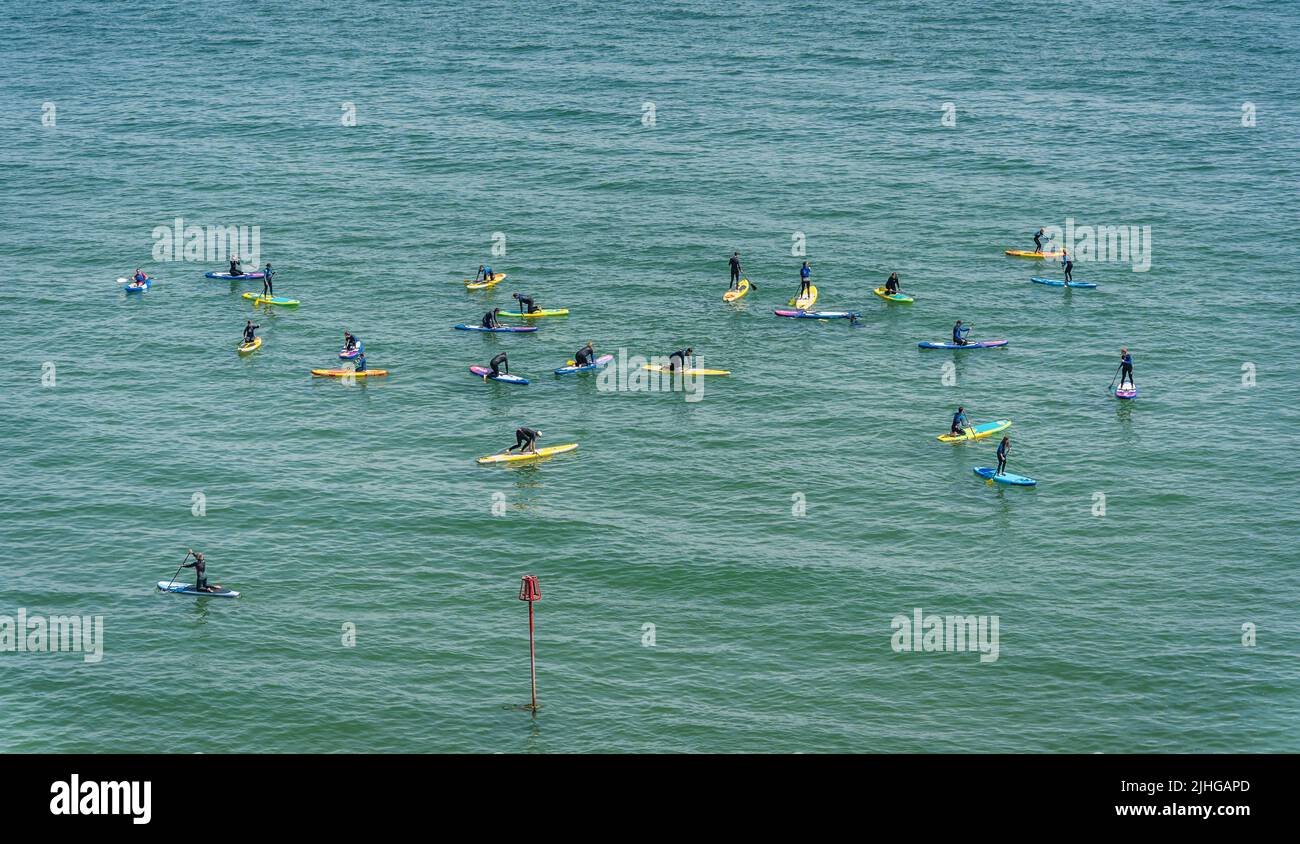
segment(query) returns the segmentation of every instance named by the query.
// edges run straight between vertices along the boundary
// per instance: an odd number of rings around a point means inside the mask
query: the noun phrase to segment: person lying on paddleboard
[[[885,284],[885,289],[888,294],[900,294],[900,286],[897,272],[892,272]]]
[[[1042,253],[1043,240],[1046,234],[1045,229],[1041,227],[1033,237],[1035,247],[1034,251],[1037,253]]]
[[[735,251],[729,260],[730,279],[729,289],[737,289],[741,275],[741,269],[739,257],[739,252]]]
[[[950,431],[951,435],[964,436],[966,433],[966,429],[971,427],[971,423],[964,412],[964,407],[959,406],[952,420]]]
[[[996,471],[996,475],[1003,475],[1005,472],[1006,459],[1009,452],[1010,446],[1009,436],[1004,435],[997,449],[997,457],[998,463]]]
[[[220,590],[220,586],[209,586],[207,582],[206,573],[206,565],[204,555],[200,552],[189,550],[193,557],[193,562],[185,563],[182,567],[195,569],[196,582],[194,588],[197,591],[211,592]]]
[[[811,283],[810,279],[811,271],[808,261],[804,261],[800,269],[800,276],[801,284],[799,292],[795,299],[801,298],[811,293]]]
[[[229,275],[234,276],[238,276],[243,274],[240,265],[240,259],[236,256],[232,256],[230,260]]]
[[[132,278],[133,281],[140,284],[144,283],[149,278],[144,274],[140,268],[137,268]]]
[[[1120,376],[1121,388],[1127,387],[1132,388],[1134,384],[1133,368],[1132,357],[1127,348],[1121,348],[1121,374]]]
[[[519,293],[515,293],[511,296],[518,301],[520,309],[520,313],[532,313],[538,310],[532,297],[526,296]]]
[[[268,262],[263,270],[264,276],[264,283],[263,296],[273,296],[273,285],[272,281],[273,277],[273,272],[271,264]]]
[[[365,372],[367,369],[367,362],[364,353],[359,353],[354,360],[354,372]]]
[[[488,365],[491,367],[491,375],[495,376],[501,374],[501,369],[503,368],[508,375],[509,371],[508,358],[506,352],[501,352],[492,358]],[[485,375],[485,379],[489,376]]]
[[[345,330],[344,335],[344,350],[347,351],[357,348],[358,344],[358,339],[349,332]]]
[[[525,427],[516,428],[516,444],[505,449],[500,453],[509,453],[515,449],[519,449],[521,453],[537,453],[537,440],[543,432],[539,430],[535,430]]]
[[[1072,280],[1073,261],[1066,249],[1062,247],[1061,263],[1064,269],[1064,280],[1067,286]]]
[[[693,354],[693,348],[689,347],[684,350],[675,351],[670,354],[668,360],[668,368],[670,371],[683,370],[689,367],[689,361]]]
[[[252,324],[251,320],[248,320],[243,330],[244,344],[250,344],[254,342],[256,329],[260,329],[260,325],[256,325]]]
[[[953,331],[953,337],[952,342],[956,345],[967,345],[967,341],[964,336],[971,330],[969,326],[963,327],[963,322],[959,319],[955,325]]]
[[[480,323],[481,327],[492,329],[502,327],[497,317],[502,310],[499,308],[494,308],[485,314]]]
[[[594,360],[594,350],[592,342],[588,341],[586,345],[578,350],[575,354],[574,359],[574,365],[579,367],[591,365]]]

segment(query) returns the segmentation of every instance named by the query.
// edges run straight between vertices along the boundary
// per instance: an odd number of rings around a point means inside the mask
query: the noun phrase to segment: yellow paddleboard
[[[999,420],[983,424],[966,429],[967,433],[962,435],[944,434],[937,437],[941,442],[950,443],[955,443],[984,438],[1003,431],[1012,425],[1011,420]]]
[[[656,364],[645,364],[642,368],[647,370],[659,372],[671,372],[674,374],[697,375],[729,375],[731,371],[712,369],[702,369],[696,368],[681,370],[670,370],[664,366]]]
[[[1036,258],[1059,258],[1063,256],[1063,252],[1058,251],[1052,252],[1038,252],[1019,250],[1005,250],[1005,255],[1017,257]]]
[[[495,273],[488,281],[463,280],[467,289],[474,290],[486,289],[494,286],[504,280],[508,275],[504,273]]]
[[[541,448],[535,453],[524,453],[514,452],[506,454],[496,454],[477,458],[477,464],[510,463],[542,458],[575,450],[579,445],[574,443]]]
[[[818,297],[818,288],[814,285],[810,285],[810,292],[803,297],[793,298],[789,300],[788,304],[795,307],[800,310],[806,310],[812,307],[815,303]]]
[[[238,353],[242,355],[250,353],[258,349],[262,344],[262,337],[255,337],[252,343],[244,344],[240,344],[237,348]]]
[[[873,293],[878,296],[889,301],[904,303],[911,303],[914,301],[912,297],[901,294],[892,294],[887,292],[886,288],[882,287],[873,289]]]
[[[738,283],[738,288],[733,290],[729,289],[723,296],[724,301],[731,302],[739,299],[745,296],[750,291],[750,284],[747,279],[741,279]]]
[[[499,315],[500,317],[529,318],[564,316],[569,315],[569,309],[565,308],[559,309],[542,309],[529,313],[520,313],[519,311],[503,310]]]

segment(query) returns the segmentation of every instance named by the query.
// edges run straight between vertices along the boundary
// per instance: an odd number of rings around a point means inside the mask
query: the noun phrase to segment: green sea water
[[[1295,238],[1300,164],[1300,25],[1294,4],[1101,3],[532,3],[81,3],[7,4],[8,35],[0,59],[0,299],[9,338],[0,501],[0,614],[103,616],[103,654],[0,652],[0,750],[35,752],[959,752],[1300,751],[1300,589],[1294,436],[1300,431]],[[261,287],[204,279],[218,261],[155,261],[153,231],[182,218],[188,225],[258,226],[260,258],[277,266],[276,293],[301,299],[298,309],[258,310],[238,294]],[[1061,268],[1001,254],[1070,219],[1078,226],[1151,227],[1150,271],[1121,262],[1080,262],[1074,275],[1099,289],[1064,291],[1029,283]],[[596,377],[551,375],[588,339],[601,351],[657,356],[690,344],[706,365],[730,370],[698,395],[603,390]],[[998,617],[998,653],[898,651],[892,619],[924,613]],[[993,463],[994,440],[951,447],[935,441],[960,403],[976,421],[1012,418],[1010,470],[1039,479],[1033,490],[986,485],[971,468]],[[455,332],[515,291],[573,312],[529,336]],[[523,468],[478,467],[473,459],[509,445],[518,424],[543,429],[545,443],[580,442],[577,452]],[[237,601],[158,594],[190,546],[207,553],[211,578],[244,593]],[[863,325],[776,318],[808,259],[825,308],[860,310]],[[390,378],[354,384],[310,378],[309,369],[332,366],[346,327]],[[917,341],[943,339],[958,318],[1011,345],[986,352],[918,351]],[[535,573],[540,712],[529,714],[528,622],[518,583]],[[466,371],[504,350],[528,387],[482,383]],[[1122,345],[1133,351],[1141,396],[1121,403],[1108,391]],[[758,289],[733,307],[721,302],[733,249]],[[510,278],[490,291],[467,293],[459,282],[486,261]],[[891,306],[869,293],[896,269],[916,303]],[[233,349],[246,318],[260,323],[264,347],[242,359]],[[140,265],[159,282],[130,297],[114,281]]]

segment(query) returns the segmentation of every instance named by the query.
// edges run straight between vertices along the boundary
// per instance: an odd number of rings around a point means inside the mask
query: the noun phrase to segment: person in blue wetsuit
[[[741,269],[739,257],[739,252],[735,251],[729,260],[730,280],[729,289],[737,289],[741,275]]]
[[[271,264],[268,262],[263,270],[264,278],[264,283],[263,296],[273,296],[273,285],[272,281],[273,277],[273,272]]]
[[[1131,389],[1134,385],[1133,364],[1132,357],[1127,348],[1121,348],[1120,384],[1121,388],[1126,388]]]
[[[475,281],[490,281],[494,278],[494,274],[491,268],[485,265],[481,265],[478,270],[475,277]]]
[[[1073,260],[1068,253],[1068,251],[1063,246],[1062,250],[1061,263],[1064,269],[1064,280],[1067,285],[1072,281]]]
[[[540,430],[536,430],[521,426],[516,429],[516,443],[512,446],[505,449],[500,453],[509,453],[517,449],[522,453],[537,453],[537,440],[543,432]]]
[[[958,320],[955,325],[953,330],[952,341],[955,345],[967,345],[967,341],[965,336],[970,330],[970,326],[964,326],[962,321]]]
[[[897,272],[892,272],[885,284],[886,293],[891,294],[896,294],[900,293],[900,284]]]
[[[354,360],[354,372],[365,372],[367,369],[367,365],[366,358],[364,353],[359,353]]]
[[[498,316],[501,310],[500,308],[494,308],[485,314],[480,323],[481,327],[491,329],[501,327],[501,324],[498,320]]]
[[[592,364],[594,360],[594,350],[592,342],[588,341],[586,345],[578,350],[574,355],[574,366],[587,366]]]
[[[255,341],[255,330],[260,328],[260,325],[255,325],[248,319],[243,331],[243,340],[245,345],[250,344]]]
[[[511,297],[517,300],[520,308],[520,313],[533,313],[539,310],[536,305],[533,298],[519,293],[513,293]]]
[[[801,282],[799,292],[796,298],[802,297],[811,293],[811,279],[810,281],[811,270],[807,261],[804,261],[800,269],[800,278]]]
[[[998,463],[996,471],[996,475],[1003,475],[1005,472],[1006,459],[1009,452],[1010,446],[1009,436],[1004,435],[997,449],[997,457]]]
[[[970,428],[971,424],[968,418],[964,412],[964,407],[959,406],[952,420],[950,431],[952,435],[964,436],[966,433],[966,429]]]
[[[685,349],[672,352],[669,356],[668,363],[668,368],[671,372],[686,369],[693,354],[693,348],[689,347]]]
[[[491,370],[491,375],[495,376],[500,375],[503,367],[506,373],[509,373],[508,357],[505,352],[501,352],[492,358],[489,363]],[[483,377],[486,379],[486,375]]]

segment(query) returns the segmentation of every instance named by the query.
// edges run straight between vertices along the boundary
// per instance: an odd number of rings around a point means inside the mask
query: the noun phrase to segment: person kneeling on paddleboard
[[[967,345],[967,341],[964,336],[971,330],[969,326],[963,327],[963,322],[959,319],[955,325],[953,331],[953,338],[952,342],[956,345]]]
[[[897,272],[892,272],[885,284],[885,289],[888,294],[900,294],[900,286]]]
[[[967,429],[971,427],[971,423],[964,413],[964,407],[959,406],[954,416],[951,424],[950,433],[956,436],[965,436],[967,433]]]
[[[207,592],[218,591],[220,587],[213,587],[208,585],[206,575],[206,566],[204,556],[201,552],[197,552],[190,548],[190,552],[193,557],[193,562],[183,564],[184,568],[195,568],[196,582],[194,588],[197,591],[203,591]]]
[[[502,326],[498,319],[498,315],[502,310],[499,308],[494,308],[485,314],[481,321],[480,326],[484,328],[494,329]]]
[[[272,281],[273,277],[273,271],[270,263],[268,262],[263,270],[264,276],[264,285],[263,296],[273,296],[273,285]]]
[[[354,360],[354,372],[365,372],[367,369],[367,363],[364,353],[359,353]]]
[[[358,344],[357,338],[349,332],[345,330],[344,335],[344,350],[347,351],[357,348]]]
[[[494,274],[490,267],[481,264],[477,271],[474,281],[489,281],[493,278]]]
[[[516,444],[505,449],[500,453],[510,453],[516,448],[520,450],[520,453],[537,453],[537,441],[543,431],[535,430],[525,427],[516,428]]]
[[[520,313],[532,313],[538,310],[532,297],[525,296],[519,293],[515,293],[511,296],[518,301],[520,309]]]
[[[811,283],[810,278],[811,270],[807,261],[804,261],[800,269],[800,275],[801,283],[799,292],[795,299],[798,299],[811,294]]]
[[[1126,387],[1130,389],[1134,386],[1134,381],[1132,357],[1127,348],[1121,348],[1121,362],[1120,383],[1121,389]]]
[[[232,256],[230,260],[229,275],[234,276],[238,276],[243,274],[240,265],[240,259],[236,256]]]
[[[693,354],[693,348],[689,347],[684,350],[675,351],[670,354],[668,360],[668,367],[669,371],[684,370],[689,367],[689,361]]]
[[[997,464],[996,474],[1001,475],[1005,474],[1005,468],[1007,456],[1009,452],[1010,446],[1009,436],[1004,435],[998,447],[997,452],[998,466]]]
[[[250,344],[254,342],[255,336],[255,330],[260,328],[260,325],[256,325],[252,324],[251,320],[248,320],[243,331],[244,344]]]
[[[574,366],[582,367],[591,365],[594,360],[594,350],[592,342],[588,341],[586,345],[578,350],[575,354],[574,359]]]
[[[509,374],[508,358],[506,352],[501,352],[492,358],[488,365],[491,367],[491,376],[500,376],[502,367],[504,367],[505,372]],[[488,376],[484,375],[485,381]]]

